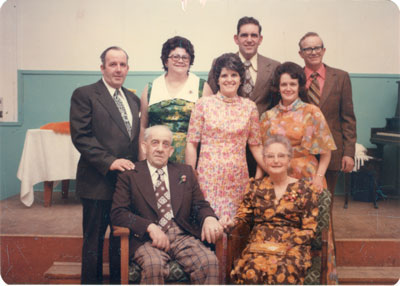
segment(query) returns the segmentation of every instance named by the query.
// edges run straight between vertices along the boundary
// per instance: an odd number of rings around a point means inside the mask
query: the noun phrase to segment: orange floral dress
[[[235,266],[231,273],[231,277],[235,283],[242,284],[303,284],[307,270],[311,265],[311,242],[314,237],[317,226],[318,206],[318,192],[307,180],[302,180],[289,184],[282,198],[276,204],[274,186],[268,176],[258,180],[250,179],[243,201],[240,206],[235,217],[235,221],[240,223],[244,222],[252,226],[248,244],[243,251],[240,258],[235,262]]]
[[[263,113],[260,119],[260,127],[263,144],[270,136],[278,134],[286,136],[290,140],[294,153],[291,161],[289,175],[298,179],[305,178],[311,181],[316,173],[318,166],[318,161],[314,155],[324,153],[330,150],[336,150],[336,146],[327,123],[322,113],[318,107],[311,104],[304,103],[299,98],[290,105],[285,107],[280,103],[270,110]]]
[[[236,96],[232,98],[226,98],[219,93],[215,95],[203,97],[198,100],[192,112],[187,137],[187,142],[201,142],[201,147],[197,169],[199,185],[205,197],[210,203],[215,212],[219,217],[226,215],[233,217],[239,204],[242,200],[249,177],[246,158],[246,142],[251,145],[261,145],[261,140],[259,122],[259,114],[256,106],[254,102],[246,98]]]

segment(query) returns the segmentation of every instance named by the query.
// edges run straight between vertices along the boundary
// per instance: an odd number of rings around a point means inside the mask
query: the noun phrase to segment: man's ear
[[[169,156],[168,155],[169,159],[172,155],[174,151],[174,147],[172,146],[170,147]]]
[[[142,151],[142,152],[146,157],[147,153],[147,147],[146,149],[147,145],[146,141],[142,141],[140,145],[140,147]]]
[[[236,33],[234,36],[234,41],[238,46],[239,42],[238,40],[238,36]]]

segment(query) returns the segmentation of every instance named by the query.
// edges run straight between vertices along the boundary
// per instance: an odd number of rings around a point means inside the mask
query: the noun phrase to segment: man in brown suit
[[[172,141],[172,134],[167,126],[157,125],[146,129],[141,148],[147,159],[136,163],[134,170],[119,174],[113,201],[111,215],[112,224],[129,228],[131,232],[130,243],[130,256],[142,267],[141,278],[141,284],[163,284],[169,273],[167,262],[173,257],[190,275],[191,284],[218,284],[218,262],[215,254],[199,240],[205,240],[209,243],[215,243],[217,239],[222,233],[223,229],[209,203],[205,200],[193,171],[189,165],[168,162],[168,158],[172,155],[174,149],[171,145]]]
[[[330,67],[323,63],[323,59],[326,49],[321,39],[317,33],[309,32],[302,37],[299,42],[299,55],[304,59],[305,65],[304,72],[306,73],[309,101],[319,107],[327,120],[331,132],[334,138],[338,150],[332,151],[332,157],[326,173],[326,177],[328,188],[333,196],[339,171],[347,172],[351,172],[354,166],[354,161],[356,137],[356,120],[353,108],[351,84],[349,74],[345,71]]]
[[[234,35],[234,40],[239,48],[238,54],[242,61],[246,67],[246,73],[249,73],[250,79],[252,83],[247,88],[245,85],[238,91],[239,96],[248,97],[256,103],[260,117],[266,110],[270,109],[271,99],[268,95],[271,83],[272,77],[276,67],[280,64],[279,62],[258,54],[258,46],[262,43],[263,37],[261,33],[262,28],[258,20],[252,17],[243,17],[238,21],[237,28],[237,34]],[[257,164],[247,146],[246,153],[250,177],[254,177]],[[208,83],[214,94],[218,92],[218,86],[214,79],[214,75],[213,72],[215,60],[214,60],[210,71],[208,75]]]
[[[77,88],[73,93],[71,100],[70,115],[70,122],[72,142],[81,155],[78,165],[76,181],[76,194],[80,197],[83,208],[83,235],[81,284],[102,284],[103,274],[103,246],[104,238],[107,227],[110,223],[110,212],[117,172],[133,169],[138,155],[139,119],[140,101],[137,96],[122,86],[128,73],[128,55],[123,49],[114,46],[106,49],[100,56],[102,63],[100,67],[103,75],[102,79],[93,84]],[[110,269],[110,283],[119,285],[120,281],[119,237],[114,237],[111,232],[109,241]]]

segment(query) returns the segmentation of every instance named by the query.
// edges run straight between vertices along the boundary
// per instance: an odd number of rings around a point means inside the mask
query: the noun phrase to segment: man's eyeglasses
[[[270,153],[266,153],[265,155],[264,153],[264,156],[267,160],[272,161],[276,158],[279,160],[283,160],[287,158],[288,156],[289,158],[289,154],[282,153],[274,154]]]
[[[302,48],[301,50],[307,54],[311,54],[314,50],[317,53],[321,52],[324,47],[322,46],[318,46],[314,47]]]
[[[190,57],[185,55],[181,56],[182,55],[173,54],[175,55],[170,55],[168,58],[172,59],[173,61],[178,62],[180,60],[182,60],[184,62],[188,62],[190,61]]]

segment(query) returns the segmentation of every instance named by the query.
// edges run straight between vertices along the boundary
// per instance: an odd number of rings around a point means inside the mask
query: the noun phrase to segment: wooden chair
[[[308,271],[304,283],[309,285],[316,284],[324,285],[329,284],[337,284],[336,268],[334,254],[333,240],[331,226],[332,221],[330,215],[330,210],[331,196],[329,190],[324,190],[321,194],[319,200],[319,209],[318,224],[316,233],[316,237],[312,243],[312,266]],[[236,226],[232,229],[228,235],[227,256],[226,270],[227,283],[230,284],[230,273],[234,266],[234,261],[239,258],[247,243],[248,237],[251,231],[249,225],[243,223]]]
[[[136,284],[140,284],[140,274],[141,270],[139,266],[135,263],[130,261],[129,254],[129,242],[130,230],[125,227],[113,226],[114,236],[119,236],[121,244],[121,284],[130,284],[128,283]],[[174,261],[170,261],[170,275],[167,277],[166,282],[168,284],[190,284],[190,280],[188,274],[185,273],[180,265]],[[221,264],[223,252],[223,248],[222,239],[219,239],[216,244],[215,250],[218,260]],[[220,268],[219,278],[222,282],[222,276],[224,272],[224,269]]]

